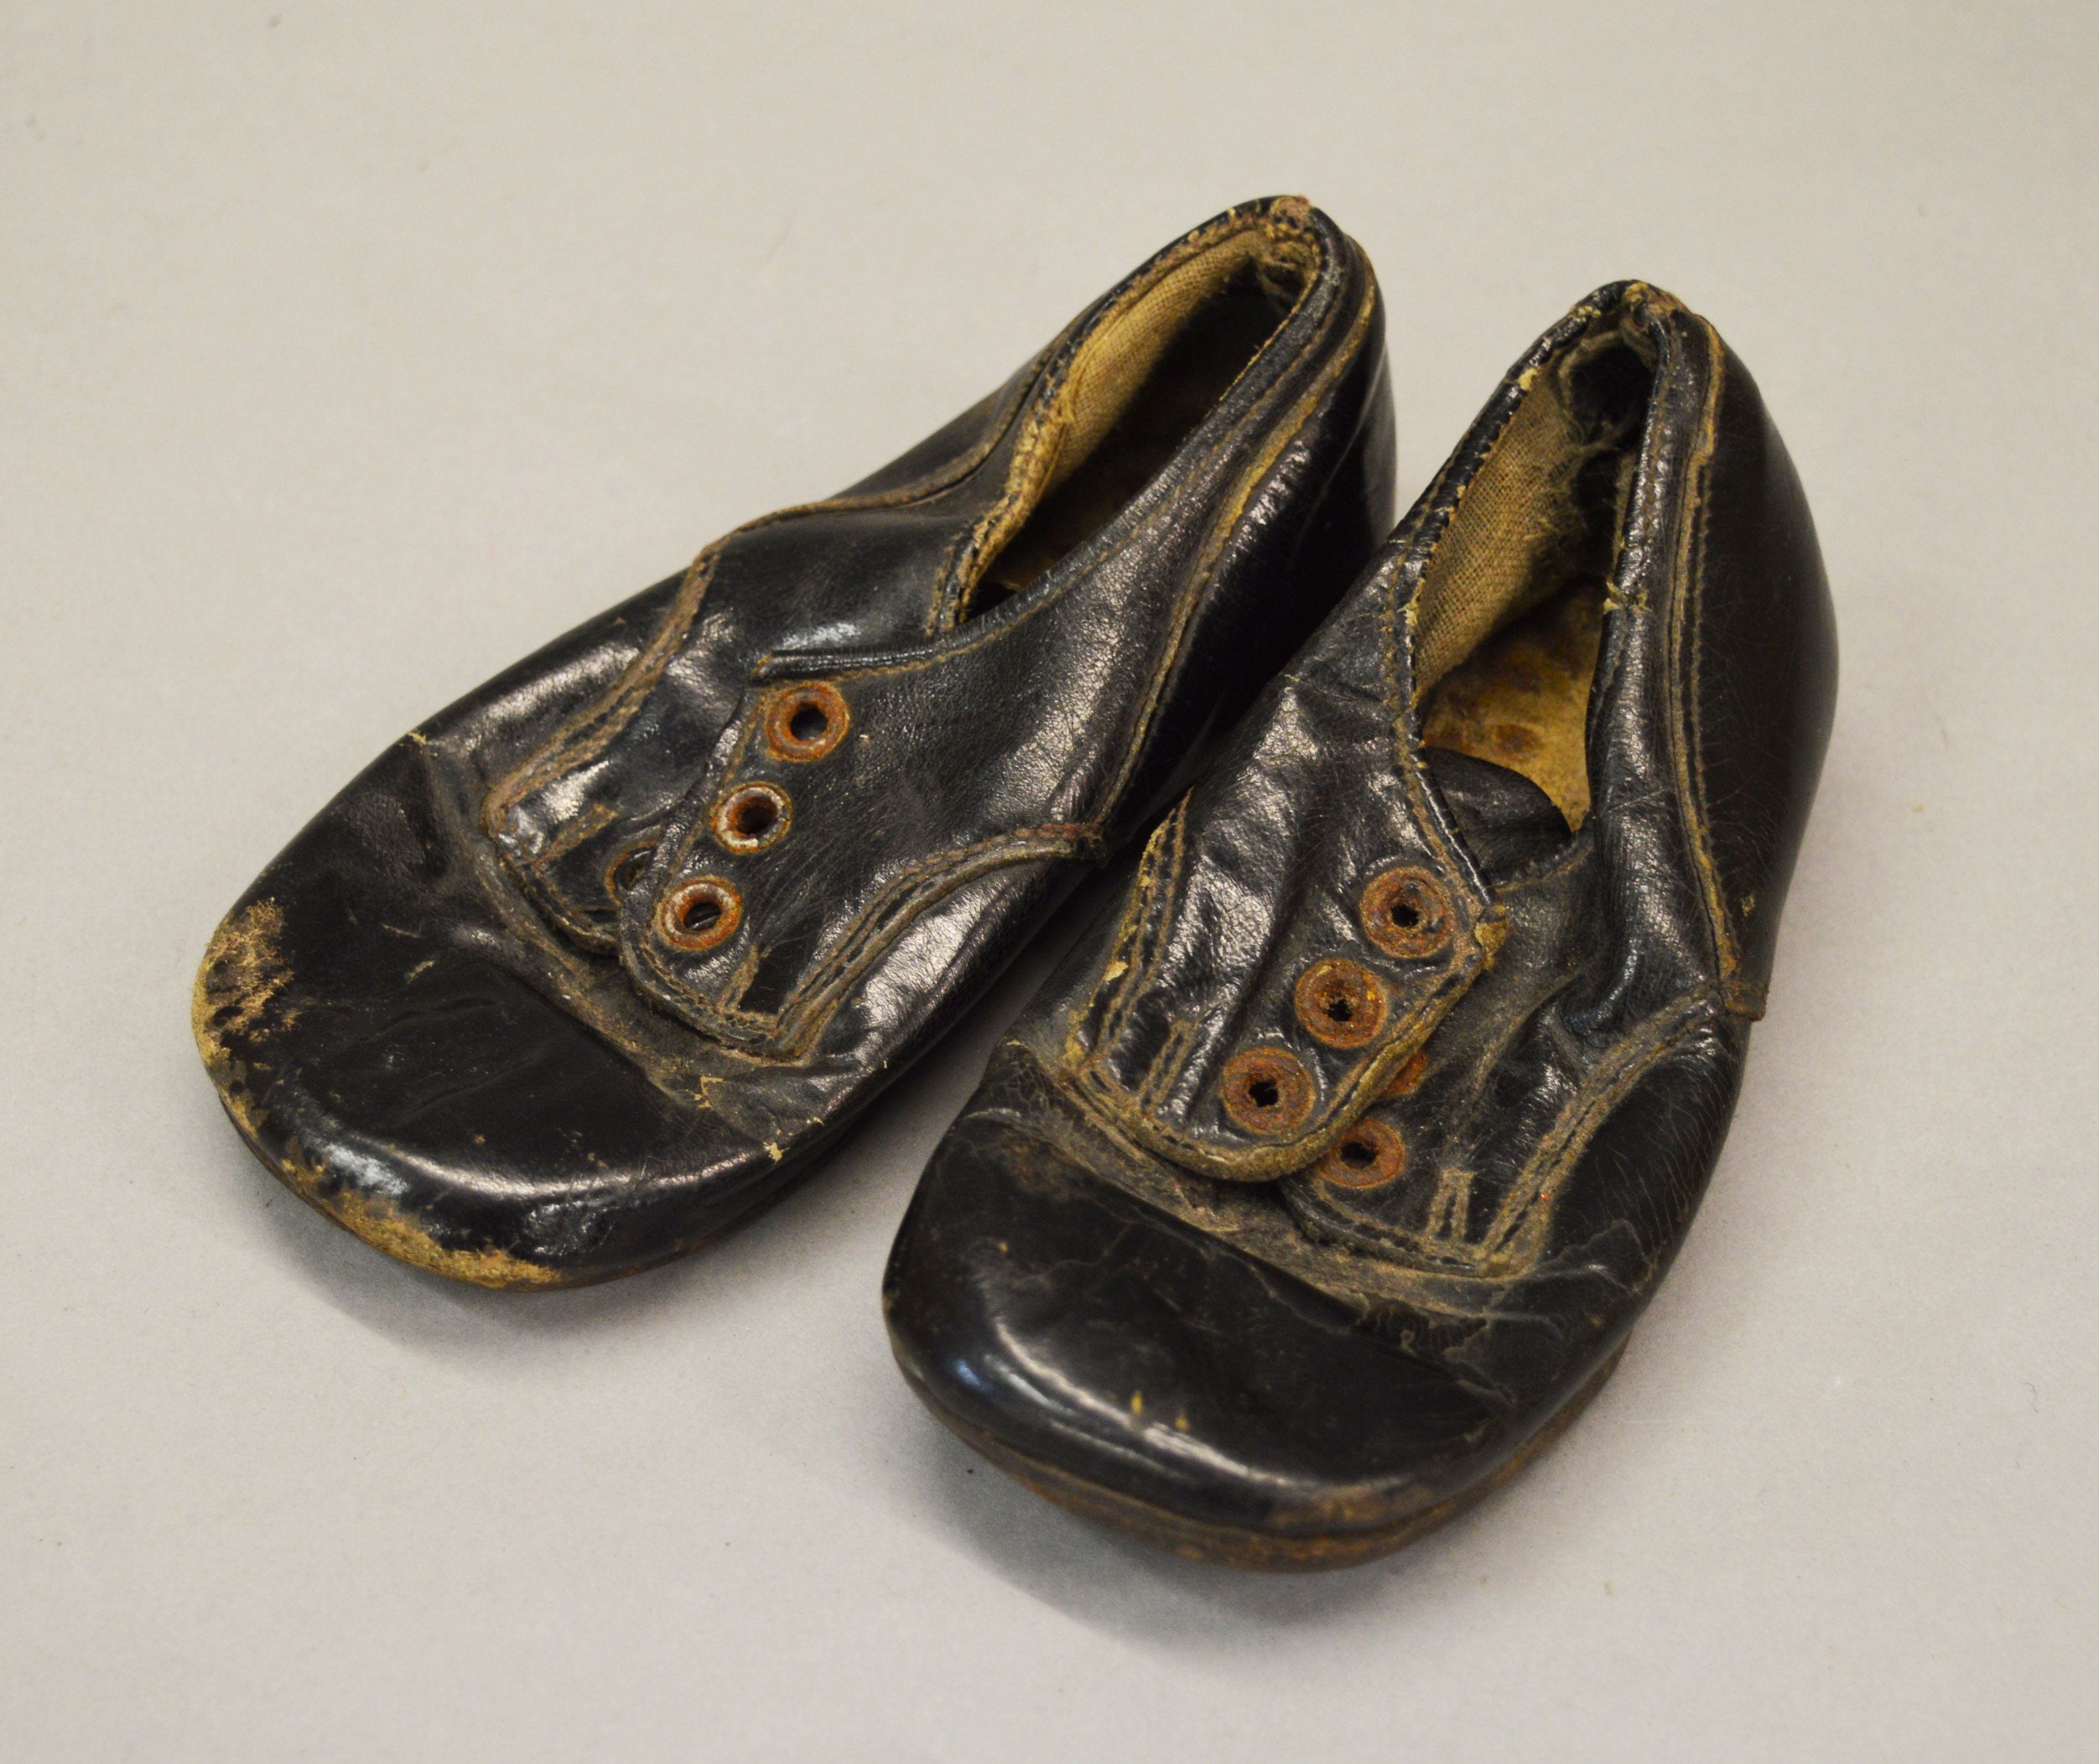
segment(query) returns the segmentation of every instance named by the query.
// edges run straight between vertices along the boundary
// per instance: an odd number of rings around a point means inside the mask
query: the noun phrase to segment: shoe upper
[[[1490,1476],[1617,1348],[1679,1246],[1718,1154],[1769,979],[1777,925],[1829,728],[1835,686],[1834,622],[1806,500],[1752,380],[1708,323],[1644,284],[1622,284],[1585,300],[1526,354],[1379,556],[1150,839],[1124,899],[1075,950],[1019,1023],[931,1168],[897,1242],[887,1292],[900,1358],[949,1418],[1018,1454],[1185,1516],[1259,1530],[1387,1528]],[[1149,1298],[1089,1282],[1069,1238],[1103,1234],[1106,1218]]]
[[[997,393],[842,496],[757,520],[706,548],[690,567],[530,658],[407,736],[336,799],[260,877],[216,937],[198,981],[199,1043],[238,1124],[272,1165],[337,1219],[409,1259],[495,1284],[597,1278],[688,1248],[771,1192],[974,997],[1084,870],[1116,850],[1195,774],[1199,757],[1344,588],[1390,517],[1391,428],[1379,295],[1363,254],[1308,204],[1287,198],[1236,208],[1177,241],[1094,304]]]

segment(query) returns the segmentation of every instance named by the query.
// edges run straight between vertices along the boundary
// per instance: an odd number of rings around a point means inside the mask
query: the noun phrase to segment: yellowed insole
[[[1588,698],[1600,645],[1604,592],[1600,583],[1565,592],[1503,631],[1446,674],[1431,694],[1423,728],[1424,745],[1454,750],[1514,770],[1539,785],[1573,828],[1580,827],[1591,801],[1585,739]]]

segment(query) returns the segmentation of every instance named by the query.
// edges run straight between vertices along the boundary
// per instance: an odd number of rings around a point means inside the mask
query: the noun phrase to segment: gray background
[[[0,695],[6,785],[0,959],[0,1753],[25,1758],[1406,1759],[2089,1759],[2099,1747],[2092,1052],[2094,283],[2099,9],[2085,7],[1155,7],[7,3],[0,7]],[[1111,1542],[1039,1503],[947,1439],[892,1371],[876,1306],[880,1263],[919,1167],[1045,963],[1034,956],[794,1199],[697,1260],[604,1290],[515,1297],[453,1287],[381,1258],[280,1193],[235,1143],[188,1043],[190,972],[217,916],[301,820],[401,729],[749,516],[843,486],[978,397],[1152,249],[1232,200],[1297,188],[1367,246],[1391,301],[1405,494],[1410,496],[1529,340],[1595,283],[1642,275],[1710,315],[1756,372],[1811,489],[1840,607],[1846,672],[1833,741],[1737,1124],[1688,1249],[1595,1409],[1516,1485],[1400,1559],[1325,1579],[1239,1578]]]

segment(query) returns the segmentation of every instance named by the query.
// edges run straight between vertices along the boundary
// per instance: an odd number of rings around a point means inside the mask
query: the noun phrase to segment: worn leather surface
[[[448,1274],[507,1287],[599,1279],[680,1254],[782,1190],[832,1135],[953,1022],[1083,873],[1145,827],[1358,570],[1390,519],[1393,452],[1381,308],[1368,262],[1320,213],[1287,198],[1235,209],[1177,242],[1098,301],[1001,389],[843,496],[740,528],[672,577],[551,644],[423,725],[384,754],[274,860],[227,917],[199,972],[196,1027],[206,1062],[240,1130],[296,1191],[379,1247]],[[1180,363],[1186,310],[1241,315],[1206,332],[1214,386]],[[1088,455],[1134,359],[1146,395],[1104,431],[1116,446]],[[1231,266],[1233,302],[1189,305],[1214,262]],[[1119,460],[1127,483],[1072,472],[1073,458]],[[1073,512],[1072,485],[1107,504]]]
[[[1419,504],[1151,840],[1124,897],[1080,943],[996,1054],[981,1089],[934,1157],[896,1239],[884,1291],[893,1344],[915,1387],[960,1432],[1113,1497],[1117,1514],[1153,1512],[1159,1540],[1230,1560],[1301,1545],[1308,1564],[1373,1553],[1420,1516],[1485,1485],[1616,1352],[1681,1243],[1725,1137],[1834,704],[1834,621],[1806,501],[1751,379],[1707,323],[1660,292],[1631,283],[1592,295],[1519,362]],[[1558,387],[1587,515],[1556,517],[1595,551],[1597,580],[1542,551],[1572,586],[1546,607],[1593,605],[1600,618],[1580,723],[1586,810],[1569,816],[1514,764],[1424,743],[1432,702],[1418,675],[1456,624],[1453,583],[1494,578],[1495,548],[1529,543],[1565,486],[1512,506],[1510,455],[1529,400]],[[1366,915],[1378,878],[1397,865],[1435,910],[1400,939]],[[1321,1021],[1301,983],[1341,965],[1361,980],[1345,1022]],[[1243,1091],[1249,1070],[1287,1093],[1265,1116]],[[1473,647],[1520,631],[1535,609],[1512,604]],[[1538,696],[1539,668],[1505,672],[1507,703]],[[1489,721],[1480,739],[1520,754],[1534,738]]]

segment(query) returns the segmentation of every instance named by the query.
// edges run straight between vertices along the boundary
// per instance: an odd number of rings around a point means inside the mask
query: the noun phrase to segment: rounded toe
[[[382,761],[320,816],[266,871],[217,930],[196,978],[193,1023],[205,1063],[238,1129],[268,1168],[324,1214],[390,1255],[453,1277],[503,1288],[582,1284],[670,1258],[710,1234],[711,1208],[748,1172],[769,1164],[763,1148],[694,1102],[674,1098],[505,958],[515,947],[471,878],[448,870],[415,793],[418,769]]]
[[[1197,1557],[1257,1568],[1317,1568],[1365,1559],[1397,1546],[1484,1493],[1519,1441],[1507,1412],[1349,1307],[1102,1180],[1047,1137],[1002,1116],[976,1115],[959,1124],[938,1151],[900,1234],[885,1283],[886,1307],[897,1358],[914,1388],[948,1425],[1041,1493],[1109,1526]]]

